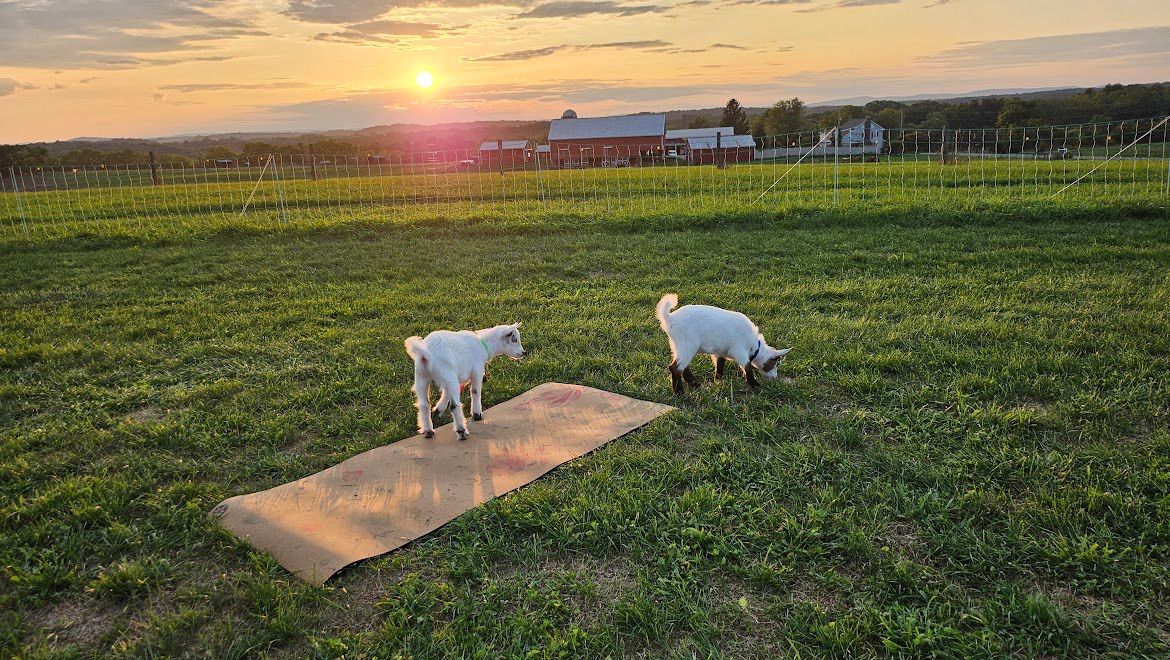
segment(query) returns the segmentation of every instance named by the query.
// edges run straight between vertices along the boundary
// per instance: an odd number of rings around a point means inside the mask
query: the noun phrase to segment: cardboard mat
[[[434,439],[426,439],[419,435],[362,453],[319,473],[265,491],[228,498],[211,512],[225,528],[275,557],[282,565],[307,582],[320,585],[348,564],[393,550],[436,529],[474,507],[535,480],[558,465],[581,456],[657,418],[674,408],[581,386],[549,382],[487,410],[482,422],[469,421],[470,439],[457,441],[451,423],[437,429]]]

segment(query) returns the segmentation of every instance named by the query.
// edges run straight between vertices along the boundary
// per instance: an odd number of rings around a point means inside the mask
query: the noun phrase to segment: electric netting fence
[[[1070,197],[1144,202],[1164,209],[1170,199],[1170,124],[1165,118],[1027,128],[951,129],[890,129],[865,121],[822,130],[750,139],[730,136],[608,144],[602,140],[505,148],[513,143],[486,143],[497,148],[414,152],[382,155],[264,154],[200,161],[115,164],[9,166],[0,173],[0,232],[28,236],[109,223],[179,223],[194,218],[225,223],[255,217],[284,223],[342,214],[390,219],[415,213],[462,215],[497,214],[525,217],[542,214],[648,213],[827,207],[881,203],[912,205],[949,205],[983,199],[1019,200]]]

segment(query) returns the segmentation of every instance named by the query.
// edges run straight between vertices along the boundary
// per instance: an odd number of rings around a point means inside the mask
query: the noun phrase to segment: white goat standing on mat
[[[414,390],[418,412],[419,431],[427,438],[435,437],[429,400],[430,384],[436,385],[442,394],[433,409],[434,413],[452,410],[456,433],[460,440],[466,440],[468,433],[460,396],[462,384],[470,382],[473,420],[483,420],[482,400],[482,386],[486,371],[486,363],[496,356],[504,355],[517,360],[525,355],[520,338],[519,330],[521,322],[474,331],[435,331],[422,338],[413,335],[404,342],[406,352],[415,360]]]

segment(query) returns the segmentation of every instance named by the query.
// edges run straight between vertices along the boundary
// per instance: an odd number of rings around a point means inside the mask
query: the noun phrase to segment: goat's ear
[[[788,354],[791,350],[791,348],[787,348],[783,349],[780,349],[777,353],[777,357],[782,357]]]
[[[522,326],[522,322],[518,322],[512,325],[513,330],[514,329],[518,329]]]

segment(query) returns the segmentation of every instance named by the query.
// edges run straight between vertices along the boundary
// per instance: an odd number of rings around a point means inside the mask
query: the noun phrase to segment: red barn
[[[755,141],[751,135],[720,135],[707,137],[695,137],[687,138],[688,162],[692,164],[715,164],[749,162],[755,158]]]
[[[574,111],[568,109],[560,119],[553,120],[550,125],[549,140],[553,165],[561,168],[601,166],[627,166],[662,160],[665,134],[665,114],[645,114],[579,119]]]
[[[479,151],[481,167],[485,169],[494,169],[498,167],[502,158],[504,168],[509,169],[523,168],[532,157],[531,146],[529,140],[506,140],[501,143],[497,141],[489,141],[481,143]]]

